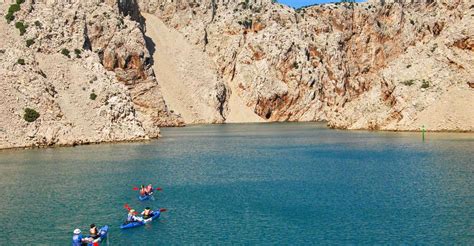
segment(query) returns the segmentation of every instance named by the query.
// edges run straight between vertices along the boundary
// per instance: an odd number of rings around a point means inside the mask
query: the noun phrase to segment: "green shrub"
[[[25,65],[25,60],[21,58],[20,57],[17,61],[17,64],[21,65]]]
[[[8,10],[8,13],[14,13],[20,11],[20,9],[21,9],[19,4],[11,4]]]
[[[61,50],[61,54],[63,54],[63,55],[68,57],[69,59],[70,57],[70,51],[67,49],[65,48]]]
[[[19,27],[20,35],[21,36],[23,36],[26,32],[26,28],[24,27],[20,28]]]
[[[91,92],[90,97],[91,100],[95,100],[97,97],[98,96],[94,93],[92,93]]]
[[[21,36],[24,35],[25,31],[26,32],[27,25],[26,25],[21,21],[17,22],[16,21],[15,26],[18,30],[19,28],[20,34]]]
[[[26,108],[24,113],[24,117],[23,118],[28,122],[33,122],[37,120],[38,117],[39,119],[40,114],[35,110],[30,108]]]
[[[31,39],[26,40],[26,46],[29,47],[35,43],[34,39],[33,38]]]
[[[430,87],[430,82],[425,80],[422,80],[422,83],[421,88],[425,89]]]
[[[14,20],[14,17],[13,13],[9,12],[5,15],[5,19],[7,20],[7,23],[9,23]]]
[[[77,58],[81,58],[80,54],[81,56],[81,50],[76,48],[75,50],[74,48],[74,52]]]
[[[25,0],[16,0],[16,4],[20,5],[21,4],[25,2]]]
[[[404,81],[401,83],[407,86],[410,86],[414,84],[415,82],[415,80],[405,80],[407,81]]]

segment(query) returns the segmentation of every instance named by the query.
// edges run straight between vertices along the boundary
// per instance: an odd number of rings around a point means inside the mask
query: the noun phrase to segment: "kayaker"
[[[146,190],[144,185],[141,185],[140,192],[140,196],[145,196],[146,194]]]
[[[145,218],[145,220],[151,218],[153,213],[153,212],[150,207],[146,207],[144,211],[141,214],[144,220]]]
[[[153,188],[151,184],[149,184],[145,189],[146,194],[148,195],[152,195],[153,193]]]
[[[99,232],[95,224],[91,224],[90,227],[89,234],[90,232],[90,237],[94,239],[96,239],[100,237]]]
[[[82,246],[87,245],[87,239],[83,237],[83,236],[80,229],[75,229],[73,232],[74,236],[73,234],[72,242],[72,246]]]
[[[130,210],[127,217],[126,223],[139,222],[143,221],[143,219],[139,217],[136,216],[135,214],[136,214],[134,209],[130,209]]]

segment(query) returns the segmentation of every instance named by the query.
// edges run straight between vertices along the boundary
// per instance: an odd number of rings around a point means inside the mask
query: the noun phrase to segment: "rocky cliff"
[[[474,131],[474,110],[472,106],[474,95],[472,76],[474,72],[473,54],[474,34],[474,3],[470,1],[374,1],[358,4],[333,4],[317,5],[296,10],[269,0],[226,1],[206,0],[197,2],[189,0],[138,0],[141,10],[155,15],[169,27],[180,32],[188,41],[208,56],[216,66],[216,70],[229,95],[237,97],[258,116],[269,121],[328,121],[331,127],[353,129],[417,130],[423,125],[433,131],[443,130]],[[235,110],[224,103],[222,113],[224,119]]]
[[[68,145],[84,143],[146,139],[159,136],[159,126],[178,126],[187,123],[208,123],[274,121],[327,121],[331,127],[353,129],[418,130],[423,124],[428,130],[474,131],[474,80],[474,2],[461,0],[393,1],[374,1],[358,4],[330,4],[310,6],[296,10],[269,0],[232,1],[228,0],[86,0],[27,0],[14,7],[4,1],[0,5],[0,11],[6,15],[0,23],[0,82],[3,95],[0,99],[0,148],[33,146]]]
[[[0,79],[2,94],[0,112],[2,116],[0,120],[0,148],[31,146],[70,145],[87,143],[146,139],[159,136],[159,126],[174,126],[183,124],[179,117],[168,110],[162,96],[150,64],[152,60],[147,48],[137,5],[133,6],[134,1],[26,1],[11,11],[10,5],[0,4],[1,13],[11,12],[13,17],[8,24],[4,19],[0,23],[0,32],[2,36],[0,43]]]

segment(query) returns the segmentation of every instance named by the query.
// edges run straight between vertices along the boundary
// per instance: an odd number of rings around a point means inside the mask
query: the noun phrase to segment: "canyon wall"
[[[474,71],[473,57],[474,3],[467,1],[377,1],[357,4],[328,4],[312,6],[296,10],[272,1],[226,1],[210,0],[197,2],[189,0],[138,0],[141,10],[150,13],[162,20],[167,26],[180,32],[190,43],[203,52],[216,64],[216,68],[230,95],[236,95],[255,113],[267,121],[328,121],[331,127],[351,129],[418,130],[423,126],[434,131],[474,131],[474,122],[472,78]],[[228,109],[222,115],[230,113]]]
[[[147,48],[140,20],[141,16],[137,5],[133,6],[134,1],[127,1],[130,5],[123,6],[119,4],[126,1],[27,1],[20,5],[21,9],[14,13],[14,19],[9,24],[3,18],[0,24],[2,38],[0,42],[0,79],[2,94],[0,112],[2,116],[0,120],[0,148],[33,146],[70,145],[89,143],[147,139],[159,136],[159,126],[178,126],[184,124],[179,116],[172,113],[167,109],[151,66],[152,59]],[[10,5],[2,4],[0,9],[5,14]],[[27,111],[39,113],[27,120]]]
[[[63,145],[158,138],[160,126],[181,126],[187,123],[206,123],[284,121],[327,121],[330,127],[348,129],[417,130],[424,126],[431,131],[474,131],[474,125],[474,60],[474,3],[470,1],[372,1],[356,4],[326,4],[294,9],[270,0],[205,0],[201,1],[187,0],[27,0],[9,15],[9,1],[0,4],[0,11],[6,15],[0,22],[0,87],[3,95],[0,99],[0,148]]]

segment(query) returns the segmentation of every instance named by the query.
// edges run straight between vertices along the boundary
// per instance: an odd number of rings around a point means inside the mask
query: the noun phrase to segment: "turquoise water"
[[[422,144],[419,133],[358,132],[329,130],[321,124],[250,124],[245,125],[218,125],[163,129],[163,139],[143,143],[107,144],[66,148],[0,151],[0,245],[25,245],[30,244],[69,245],[73,228],[79,227],[85,230],[90,223],[112,226],[108,245],[211,244],[352,244],[474,244],[474,134],[428,134],[426,142]],[[138,210],[147,206],[167,208],[161,219],[144,227],[123,231],[117,229],[126,215],[125,202]],[[133,187],[150,181],[165,189],[156,196],[156,201],[139,202]]]

